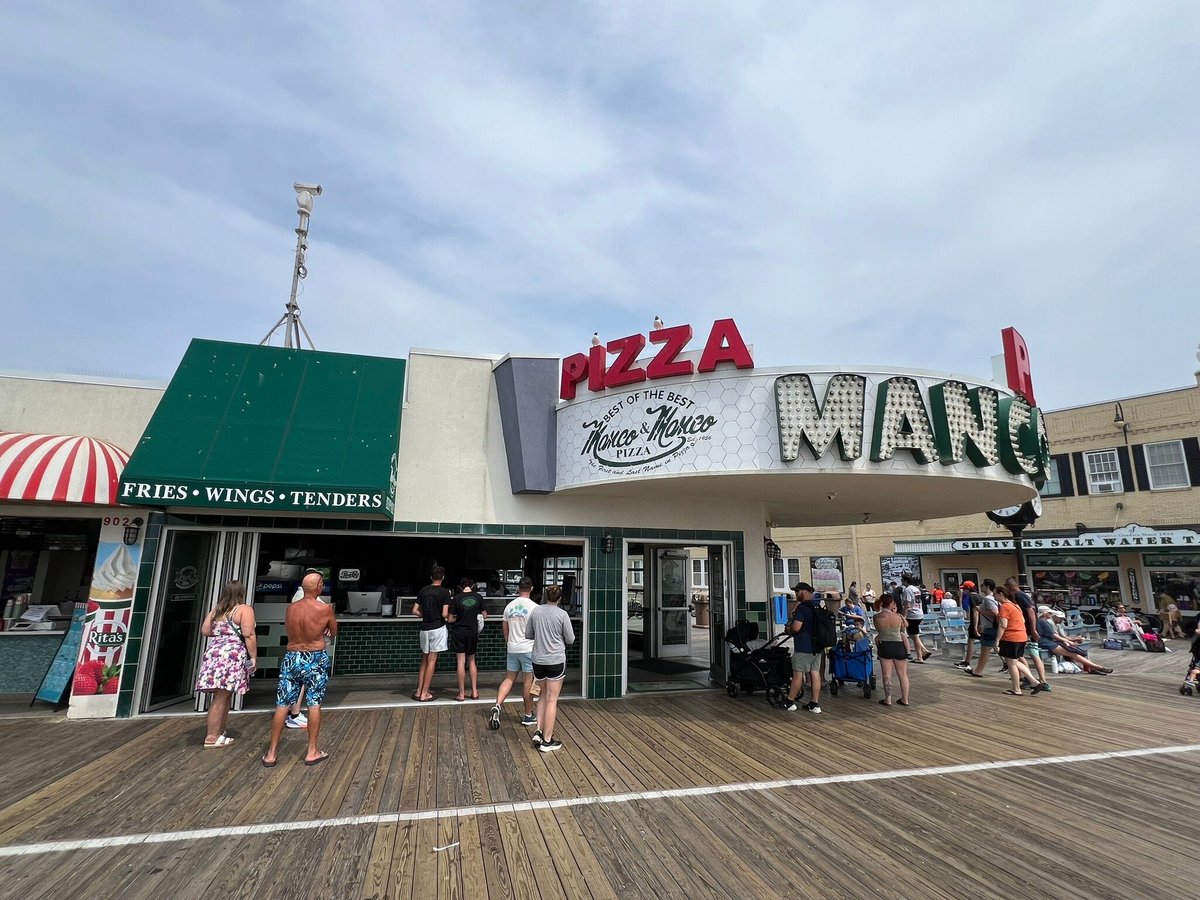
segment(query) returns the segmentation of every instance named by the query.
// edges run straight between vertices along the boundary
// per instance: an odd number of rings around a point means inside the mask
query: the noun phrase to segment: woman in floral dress
[[[207,717],[207,732],[204,742],[204,748],[223,748],[234,741],[224,733],[233,693],[243,695],[249,690],[249,678],[255,667],[257,644],[253,609],[245,602],[245,585],[235,580],[226,585],[215,607],[206,617],[201,628],[202,635],[211,638],[201,661],[196,691],[211,693]]]

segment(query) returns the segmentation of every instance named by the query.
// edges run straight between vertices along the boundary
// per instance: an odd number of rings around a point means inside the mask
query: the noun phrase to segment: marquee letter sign
[[[563,359],[560,383],[560,399],[571,400],[576,398],[578,386],[586,380],[588,390],[594,392],[642,383],[646,381],[693,374],[692,360],[679,358],[693,334],[690,324],[659,329],[648,334],[649,343],[662,345],[649,363],[644,366],[638,365],[638,356],[647,345],[647,336],[637,334],[611,341],[605,346],[592,347],[588,353],[578,353]],[[732,319],[722,319],[714,322],[695,371],[701,373],[713,372],[719,366],[728,364],[740,369],[754,368],[752,356]],[[615,355],[615,359],[609,362],[609,355]]]

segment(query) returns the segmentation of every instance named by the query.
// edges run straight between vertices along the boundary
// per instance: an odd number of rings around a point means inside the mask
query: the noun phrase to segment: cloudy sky
[[[734,316],[761,365],[865,363],[988,375],[1002,326],[1015,325],[1029,342],[1040,404],[1051,408],[1191,384],[1200,334],[1200,6],[1194,3],[657,3],[6,3],[1,5],[0,278],[7,369],[168,378],[191,336],[258,342],[284,310],[294,250],[294,180],[322,183],[312,223],[303,316],[320,349],[403,356],[411,346],[478,352],[574,353],[596,332],[608,339],[648,329],[654,315],[706,331],[713,318]]]

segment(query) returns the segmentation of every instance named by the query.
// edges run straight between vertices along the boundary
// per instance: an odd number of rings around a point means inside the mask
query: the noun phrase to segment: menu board
[[[35,697],[35,701],[41,701],[57,705],[63,700],[71,682],[82,639],[86,614],[86,603],[75,603],[70,626],[59,647],[56,655],[45,675]]]
[[[835,557],[811,557],[811,584],[816,592],[835,592],[840,593],[844,592],[843,558],[838,556]]]

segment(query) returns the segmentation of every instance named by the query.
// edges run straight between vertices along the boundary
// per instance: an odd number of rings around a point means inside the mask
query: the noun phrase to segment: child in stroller
[[[1191,657],[1184,683],[1179,689],[1181,694],[1187,696],[1192,696],[1198,687],[1197,679],[1200,678],[1200,630],[1197,630],[1190,647]]]
[[[859,623],[839,613],[838,618],[838,643],[830,650],[829,657],[830,672],[829,687],[831,693],[836,697],[841,687],[848,683],[853,683],[861,689],[865,699],[870,699],[872,691],[876,688],[876,680],[873,670],[871,640]]]
[[[748,695],[759,689],[765,690],[767,700],[773,707],[782,708],[786,704],[787,690],[792,675],[789,651],[784,645],[790,636],[785,632],[758,647],[759,624],[740,619],[726,634],[724,640],[729,649],[729,676],[725,685],[729,697],[737,697],[743,689]]]

